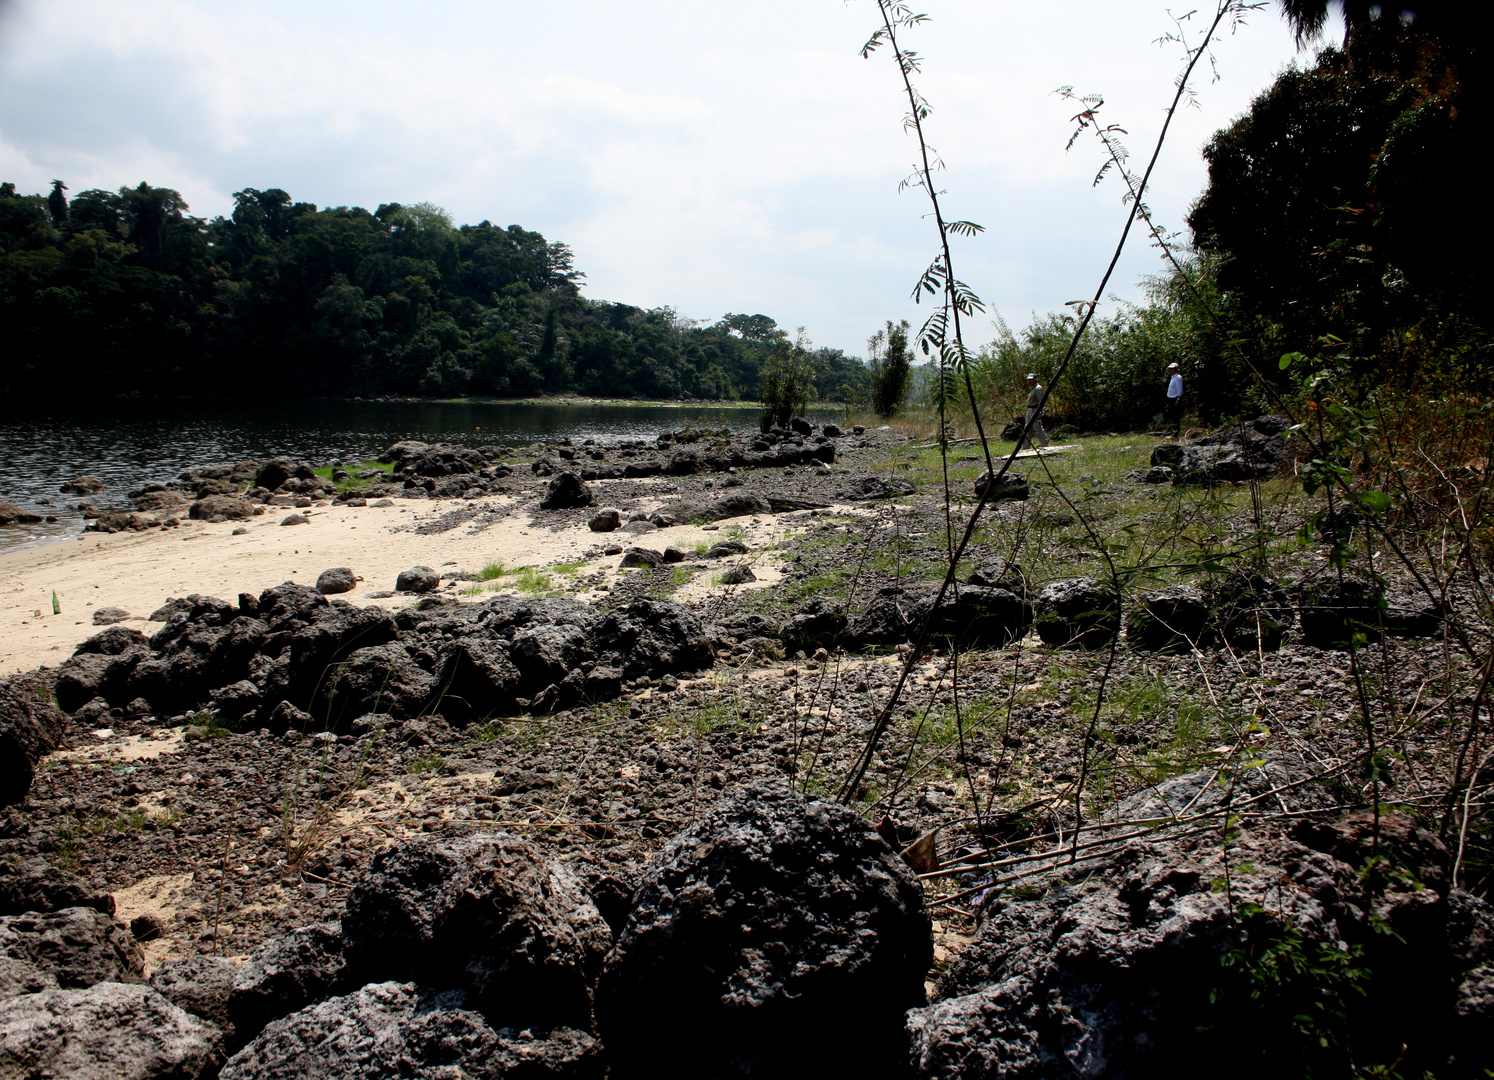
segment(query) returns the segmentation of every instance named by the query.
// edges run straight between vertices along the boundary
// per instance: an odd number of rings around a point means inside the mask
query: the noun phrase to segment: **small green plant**
[[[1346,1074],[1350,1005],[1365,994],[1370,972],[1362,964],[1362,947],[1309,942],[1292,924],[1256,903],[1240,904],[1235,918],[1241,931],[1241,944],[1221,955],[1222,978],[1208,993],[1209,1020],[1198,1026],[1198,1033],[1211,1041],[1217,1035],[1226,1036],[1236,1052],[1251,1056],[1267,1071],[1274,1065],[1300,1076]]]
[[[409,773],[416,775],[440,771],[445,765],[445,760],[442,756],[435,754],[422,754],[413,759],[408,766]]]
[[[228,720],[211,711],[200,711],[189,716],[184,738],[189,741],[220,738],[237,733],[239,729],[237,722]]]
[[[670,585],[674,587],[679,587],[689,582],[693,577],[695,573],[695,569],[684,567],[675,567],[671,573]]]
[[[501,562],[493,562],[485,565],[479,573],[479,580],[484,581],[490,581],[501,578],[506,572],[504,566]]]

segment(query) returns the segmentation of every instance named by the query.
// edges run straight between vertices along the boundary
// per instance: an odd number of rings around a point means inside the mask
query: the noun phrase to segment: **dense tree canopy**
[[[6,328],[8,362],[0,373],[0,389],[49,395],[212,394],[271,396],[387,394],[512,396],[561,391],[634,398],[750,398],[756,394],[760,365],[787,337],[769,316],[729,314],[712,325],[696,325],[665,309],[652,310],[582,297],[570,248],[516,225],[455,225],[444,211],[429,203],[319,208],[278,189],[239,191],[231,215],[209,221],[191,216],[179,192],[144,184],[114,192],[87,189],[69,199],[59,179],[47,196],[18,194],[13,184],[0,185],[0,318]],[[823,398],[848,400],[865,392],[865,366],[835,349],[814,352],[816,389]]]
[[[1266,324],[1273,344],[1305,351],[1329,334],[1348,342],[1365,367],[1383,374],[1385,361],[1399,351],[1417,365],[1432,351],[1480,350],[1490,328],[1488,242],[1491,229],[1474,191],[1489,102],[1485,57],[1489,14],[1475,6],[1437,3],[1413,6],[1344,4],[1347,32],[1343,47],[1325,49],[1309,69],[1285,71],[1254,103],[1249,113],[1215,136],[1206,151],[1211,181],[1188,219],[1198,246],[1218,268],[1217,285],[1242,338],[1257,338]],[[1302,1],[1287,7],[1300,36],[1308,39],[1322,30],[1327,4]]]

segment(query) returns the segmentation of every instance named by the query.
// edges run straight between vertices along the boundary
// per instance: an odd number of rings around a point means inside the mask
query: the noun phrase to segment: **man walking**
[[[1167,411],[1167,417],[1173,426],[1175,436],[1180,438],[1182,413],[1181,400],[1183,389],[1183,382],[1178,363],[1174,362],[1168,365],[1169,378],[1166,391]]]
[[[1026,449],[1030,447],[1032,439],[1036,438],[1044,448],[1049,445],[1049,439],[1042,422],[1040,407],[1044,394],[1044,388],[1038,383],[1038,376],[1034,373],[1029,373],[1025,380],[1029,391],[1026,404],[1025,419],[1025,428],[1019,449]]]

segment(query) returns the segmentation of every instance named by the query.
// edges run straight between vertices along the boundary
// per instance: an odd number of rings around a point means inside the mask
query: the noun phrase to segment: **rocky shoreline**
[[[459,500],[430,526],[503,496],[536,527],[589,533],[593,560],[633,561],[588,601],[564,596],[452,595],[438,569],[404,579],[399,611],[345,601],[344,578],[168,603],[149,636],[125,622],[104,627],[59,666],[10,678],[1,690],[0,1076],[386,1076],[817,1075],[845,1066],[873,1076],[1153,1075],[1250,1034],[1250,1068],[1278,1068],[1310,1051],[1329,1072],[1344,1061],[1390,1061],[1401,1038],[1411,1067],[1470,1077],[1489,1062],[1480,1036],[1494,1011],[1494,920],[1485,901],[1452,886],[1446,847],[1407,819],[1366,815],[1334,704],[1348,634],[1379,637],[1406,673],[1438,668],[1438,611],[1354,577],[1237,575],[1116,595],[1092,578],[1033,579],[1009,561],[978,562],[936,610],[931,583],[867,561],[879,544],[936,543],[937,511],[881,464],[896,436],[809,430],[733,447],[678,435],[604,453],[573,446],[521,469],[479,452],[401,443],[384,454],[396,478],[349,490],[285,459],[194,471],[167,491],[209,523],[233,499],[260,510],[396,498]],[[1271,723],[1264,762],[1226,756],[1205,771],[1144,782],[1089,824],[1094,846],[1066,858],[1065,792],[1092,765],[1075,722],[1100,673],[1077,662],[1103,653],[1120,642],[1109,678],[1198,688]],[[990,778],[1021,768],[1023,790],[987,820],[970,819],[959,778],[920,765],[918,737],[900,729],[877,756],[863,800],[887,808],[881,823],[804,793],[844,775],[893,683],[911,630],[931,615],[939,634],[966,641],[961,695],[1022,698],[1019,724],[969,734],[954,759]],[[1219,957],[1288,942],[1308,959],[1346,954],[1374,975],[1322,975],[1353,1007],[1326,1047],[1276,1036]],[[751,545],[713,534],[696,549],[649,546],[648,533],[712,519],[793,521],[774,557],[781,583],[758,595],[726,584],[696,598],[670,599],[676,575],[728,558],[748,567]],[[911,674],[909,717],[955,709],[947,656],[930,656]],[[1170,735],[1145,716],[1106,735],[1140,762]],[[997,846],[1048,869],[1007,888],[982,851]],[[1382,837],[1406,875],[1378,883],[1360,872]],[[786,590],[836,576],[850,591],[820,598]],[[1015,501],[992,507],[992,521],[1022,523],[1034,511]],[[1182,987],[1207,988],[1232,1008],[1213,1013]],[[139,492],[136,515],[165,511],[163,492]],[[1179,822],[1127,840],[1132,821]],[[1238,829],[1220,830],[1234,794],[1239,790]],[[856,528],[862,546],[822,547]],[[1213,448],[1207,465],[1237,467]]]

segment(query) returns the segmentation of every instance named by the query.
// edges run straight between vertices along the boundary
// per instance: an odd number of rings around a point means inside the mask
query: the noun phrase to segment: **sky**
[[[519,224],[572,247],[587,295],[713,322],[727,312],[763,313],[856,356],[884,320],[928,316],[909,296],[939,242],[924,193],[898,186],[914,169],[918,144],[901,127],[907,108],[896,66],[885,51],[863,61],[858,52],[879,18],[874,0],[425,0],[0,0],[0,180],[43,194],[58,177],[74,192],[146,182],[179,190],[199,217],[229,213],[235,190],[277,187],[318,206],[434,202],[460,223]],[[901,43],[923,58],[917,85],[934,110],[925,129],[945,168],[935,175],[947,216],[983,224],[984,234],[955,242],[955,270],[991,307],[967,338],[988,341],[997,315],[1013,328],[1094,292],[1124,222],[1123,188],[1114,177],[1093,185],[1104,150],[1087,134],[1066,151],[1077,107],[1053,91],[1103,94],[1102,119],[1119,127],[1138,164],[1150,155],[1183,62],[1181,46],[1162,39],[1188,9],[1139,0],[927,0],[928,23],[905,32]],[[1291,62],[1308,63],[1273,2],[1222,38],[1195,76],[1196,99],[1174,121],[1147,200],[1160,224],[1176,230],[1208,178],[1200,150]],[[1160,270],[1159,254],[1135,233],[1108,290],[1121,302],[1143,300],[1142,278]],[[1191,36],[1203,32],[1211,7],[1180,22]]]

